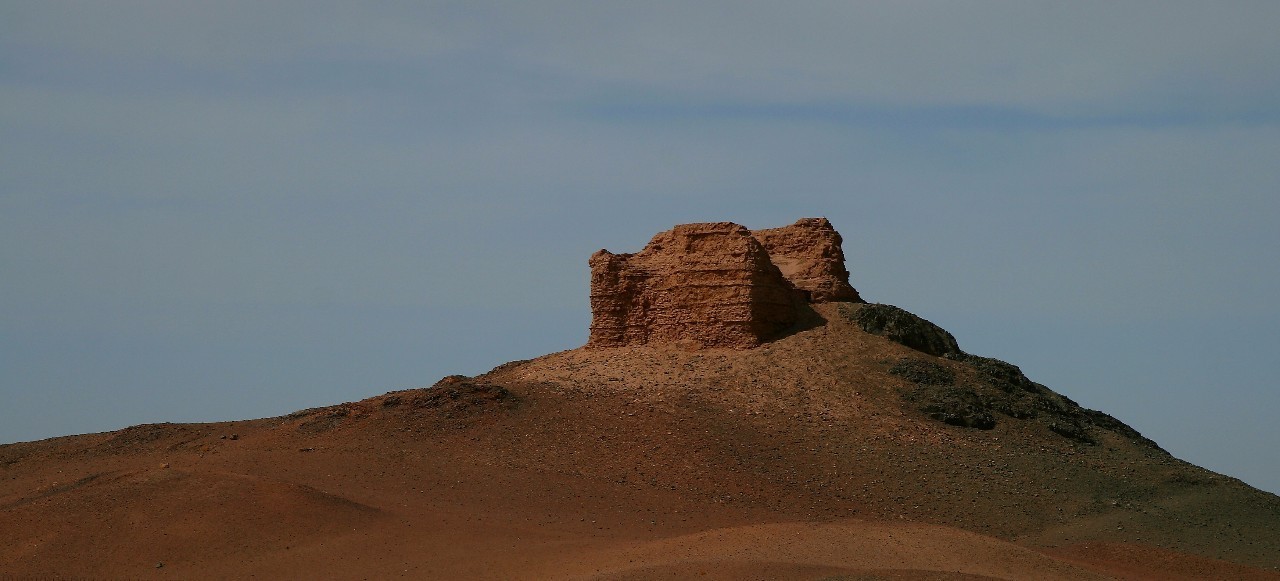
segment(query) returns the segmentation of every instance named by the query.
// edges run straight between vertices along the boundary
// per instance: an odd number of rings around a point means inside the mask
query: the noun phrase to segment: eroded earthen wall
[[[679,344],[691,347],[753,348],[797,323],[806,301],[861,300],[848,282],[838,235],[825,219],[807,219],[788,227],[754,232],[730,222],[685,224],[656,235],[640,253],[614,254],[602,249],[591,257],[591,304],[593,316],[588,347],[607,347],[661,343]]]
[[[754,237],[764,246],[772,261],[789,281],[798,288],[809,293],[811,302],[863,302],[856,290],[850,285],[841,244],[843,239],[826,218],[804,218],[789,226],[753,231]]]
[[[591,300],[593,316],[589,346],[615,346],[654,343],[686,343],[692,346],[719,347],[752,347],[796,322],[799,296],[770,261],[766,251],[745,227],[728,222],[681,225],[655,236],[641,252],[634,254],[613,254],[603,250],[592,256]]]

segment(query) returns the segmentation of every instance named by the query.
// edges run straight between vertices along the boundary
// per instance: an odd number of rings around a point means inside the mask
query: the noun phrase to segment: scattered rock
[[[950,333],[915,315],[897,307],[879,304],[839,305],[838,312],[867,332],[883,336],[913,349],[964,364],[974,371],[973,375],[962,379],[948,366],[919,358],[902,358],[887,371],[915,385],[902,396],[931,418],[953,425],[989,429],[997,423],[992,412],[1019,420],[1038,421],[1054,433],[1081,443],[1098,444],[1092,431],[1096,429],[1111,431],[1134,442],[1163,451],[1157,444],[1110,415],[1081,407],[1075,402],[1026,377],[1018,366],[996,359],[969,354],[960,350]]]
[[[1106,413],[1096,410],[1081,408],[1089,423],[1097,427],[1117,433],[1130,439],[1161,451],[1165,451],[1155,442],[1144,436],[1140,432]]]
[[[995,427],[996,421],[987,402],[972,389],[956,386],[937,387],[924,385],[906,394],[906,399],[918,404],[919,409],[933,419],[952,425],[980,429],[991,429]]]
[[[1097,443],[1095,439],[1091,437],[1086,427],[1076,419],[1064,416],[1048,418],[1046,424],[1051,431],[1067,438],[1084,443],[1093,444]]]
[[[1017,419],[1033,419],[1038,417],[1037,401],[1030,398],[1008,397],[996,397],[991,402],[992,408],[996,411],[1004,415]]]
[[[952,425],[991,430],[996,424],[989,401],[969,386],[956,386],[956,373],[945,366],[931,361],[909,358],[904,358],[889,369],[889,373],[903,378],[915,384],[915,388],[904,393],[904,399],[916,405],[917,409],[934,419]]]
[[[303,417],[290,413],[289,418],[301,420],[296,426],[301,431],[312,433],[323,432],[351,425],[356,421],[391,413],[399,415],[414,415],[421,410],[437,410],[431,416],[450,418],[468,417],[485,410],[500,409],[513,409],[521,403],[521,399],[506,387],[490,381],[459,375],[451,375],[443,378],[430,387],[390,392],[378,397],[321,408],[310,409]],[[300,448],[298,452],[311,452],[313,448]]]
[[[478,382],[468,378],[460,379],[456,376],[452,376],[439,382],[426,392],[426,396],[413,402],[416,407],[437,407],[446,402],[489,401],[501,401],[514,398],[513,394],[503,386],[486,382]]]
[[[1043,387],[1028,379],[1017,366],[997,359],[984,357],[961,352],[945,353],[946,358],[964,363],[971,367],[990,384],[1006,392],[1011,392],[1018,389],[1033,393],[1041,392]]]
[[[917,384],[939,386],[946,386],[954,384],[956,377],[954,372],[946,367],[932,362],[915,359],[903,358],[887,371],[891,374],[896,375]]]
[[[1068,397],[1058,394],[1044,386],[1029,379],[1017,366],[997,359],[962,353],[946,353],[945,358],[966,364],[975,371],[978,379],[984,385],[994,389],[986,399],[992,410],[1013,418],[1040,421],[1054,433],[1082,443],[1096,444],[1097,440],[1090,430],[1097,428],[1110,431],[1160,451],[1159,446],[1119,420],[1104,413],[1084,408]]]

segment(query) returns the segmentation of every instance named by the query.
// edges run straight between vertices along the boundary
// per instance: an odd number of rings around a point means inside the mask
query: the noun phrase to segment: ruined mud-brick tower
[[[614,254],[602,249],[591,257],[591,305],[593,316],[588,347],[609,347],[663,343],[694,347],[747,348],[757,346],[796,324],[808,302],[848,301],[861,302],[857,292],[849,285],[840,236],[825,218],[808,218],[786,227],[754,231],[730,222],[685,224],[656,235],[639,254]]]

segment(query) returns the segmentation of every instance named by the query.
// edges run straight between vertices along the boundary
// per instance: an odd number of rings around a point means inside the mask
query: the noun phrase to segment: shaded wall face
[[[799,289],[809,293],[810,302],[863,302],[857,292],[850,284],[842,247],[842,238],[826,218],[807,218],[785,227],[753,231],[753,235],[768,252],[774,264],[779,267],[786,279]]]
[[[628,255],[615,255],[602,250],[591,257],[590,304],[592,311],[592,320],[588,345],[603,346],[616,346],[645,343],[647,339],[643,326],[633,326],[632,319],[639,319],[637,310],[643,311],[644,304],[637,304],[636,297],[641,293],[640,286],[647,277],[639,276],[628,267]]]
[[[757,346],[795,324],[806,298],[773,262],[770,253],[753,233],[740,225],[723,222],[681,225],[655,236],[641,252],[634,254],[613,254],[602,250],[591,257],[591,300],[593,319],[588,347],[602,347],[667,343],[699,347],[747,348]],[[764,231],[789,260],[806,252],[821,252],[841,258],[838,236],[824,219],[817,229],[800,229],[803,239],[784,231],[791,227]],[[818,285],[812,281],[832,269],[824,263],[820,268],[800,269],[806,274],[805,284],[820,291],[822,298],[848,295],[830,291],[838,285]],[[821,231],[822,223],[834,236],[834,240]]]

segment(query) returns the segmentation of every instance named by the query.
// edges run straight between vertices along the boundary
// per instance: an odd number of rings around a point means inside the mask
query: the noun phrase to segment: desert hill
[[[260,420],[206,424],[161,424],[0,447],[0,577],[144,578],[911,579],[1280,579],[1280,498],[1179,460],[1113,417],[1081,407],[1002,361],[967,354],[949,333],[897,307],[864,303],[848,283],[834,228],[817,220],[797,222],[796,234],[757,234],[727,222],[662,233],[640,254],[593,256],[592,303],[596,319],[588,346],[502,366],[478,377],[447,376],[433,386]]]

